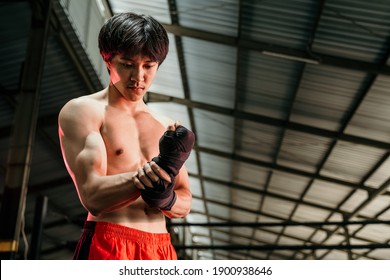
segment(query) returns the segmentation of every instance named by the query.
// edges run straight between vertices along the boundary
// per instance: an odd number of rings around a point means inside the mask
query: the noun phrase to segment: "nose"
[[[133,81],[140,82],[140,81],[144,81],[144,72],[142,68],[143,67],[135,67],[131,73],[131,75],[130,79]]]

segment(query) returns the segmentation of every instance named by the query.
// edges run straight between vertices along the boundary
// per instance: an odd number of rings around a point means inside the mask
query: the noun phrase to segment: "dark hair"
[[[149,57],[150,59],[159,63],[159,66],[165,60],[169,47],[169,39],[166,31],[160,23],[151,16],[141,15],[133,13],[119,13],[110,18],[103,26],[100,31],[98,39],[100,53],[105,61],[109,61],[117,54],[128,54],[131,56],[141,54]]]

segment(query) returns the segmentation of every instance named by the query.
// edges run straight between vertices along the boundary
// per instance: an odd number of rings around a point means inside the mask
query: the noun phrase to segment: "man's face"
[[[156,75],[158,68],[158,62],[152,61],[147,56],[137,55],[132,57],[125,55],[115,55],[110,62],[107,62],[107,66],[110,70],[110,78],[111,82],[121,94],[125,98],[135,101],[143,98],[148,89],[151,85]]]

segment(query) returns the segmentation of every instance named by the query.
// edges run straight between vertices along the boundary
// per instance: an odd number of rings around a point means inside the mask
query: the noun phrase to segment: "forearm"
[[[191,193],[187,190],[186,189],[176,190],[176,196],[177,196],[175,204],[173,206],[170,210],[162,210],[162,211],[166,217],[170,218],[182,218],[186,217],[189,213],[191,209],[192,201],[192,197]]]
[[[176,195],[176,200],[174,204],[170,210],[163,210],[164,215],[170,218],[183,218],[188,215],[191,209],[192,203],[192,194],[190,190],[189,183],[188,173],[184,165],[176,179],[175,191]]]
[[[134,172],[105,176],[100,176],[96,174],[92,175],[83,183],[78,186],[80,198],[85,208],[93,215],[97,216],[102,213],[113,212],[129,205],[135,201],[140,195],[139,190],[135,187],[133,179],[135,172]]]

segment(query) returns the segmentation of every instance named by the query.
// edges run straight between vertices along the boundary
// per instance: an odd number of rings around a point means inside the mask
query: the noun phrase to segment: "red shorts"
[[[77,245],[73,259],[78,260],[84,259],[97,260],[177,260],[177,255],[171,241],[169,233],[150,233],[112,223],[104,222],[98,222],[86,221],[82,235]]]

